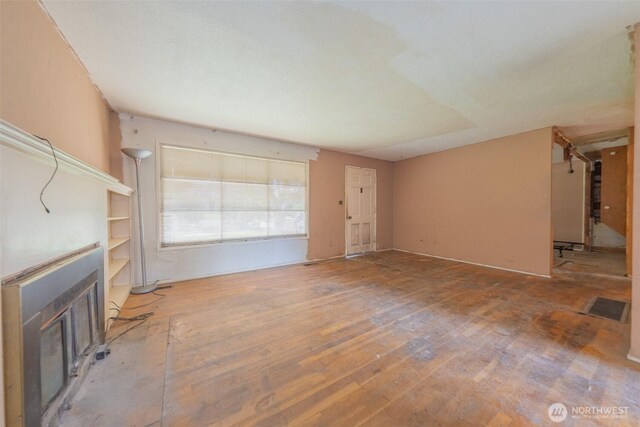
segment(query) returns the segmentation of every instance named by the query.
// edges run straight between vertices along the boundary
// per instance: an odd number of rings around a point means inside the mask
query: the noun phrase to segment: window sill
[[[198,243],[189,243],[177,245],[164,246],[160,245],[158,249],[160,251],[170,251],[201,248],[216,246],[216,247],[228,245],[249,244],[273,241],[292,240],[308,240],[308,234],[303,235],[266,237],[251,238],[217,241]]]

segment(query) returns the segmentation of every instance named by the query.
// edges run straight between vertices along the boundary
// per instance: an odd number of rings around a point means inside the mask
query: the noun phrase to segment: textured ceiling
[[[626,27],[640,20],[639,2],[267,2],[84,2],[43,0],[44,5],[114,110],[273,138],[391,160],[396,160],[556,124],[572,136],[631,125],[633,118],[633,71]]]

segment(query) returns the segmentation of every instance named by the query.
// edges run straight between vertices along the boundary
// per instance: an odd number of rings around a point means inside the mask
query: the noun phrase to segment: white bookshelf
[[[108,281],[108,292],[105,293],[107,306],[106,314],[107,318],[114,316],[118,313],[114,308],[123,306],[130,292],[132,280],[131,255],[131,198],[129,194],[108,190],[108,212],[107,217],[108,245],[105,276]],[[108,329],[112,322],[107,322]]]

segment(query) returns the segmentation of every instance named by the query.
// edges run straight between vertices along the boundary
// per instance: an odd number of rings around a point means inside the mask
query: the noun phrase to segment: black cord
[[[46,212],[46,213],[50,214],[50,211],[43,201],[43,195],[46,189],[49,185],[55,176],[58,170],[59,165],[58,162],[55,151],[52,145],[48,139],[41,137],[37,135],[32,135],[39,139],[47,142],[51,149],[52,154],[55,162],[55,168],[51,176],[47,182],[42,189],[40,195],[40,201]]]
[[[150,312],[145,313],[131,317],[120,317],[119,315],[123,308],[112,300],[109,302],[117,308],[110,308],[110,310],[114,310],[119,313],[115,316],[109,317],[109,319],[107,320],[132,322],[139,321],[134,325],[129,327],[119,334],[106,342],[107,346],[130,331],[144,324],[154,313]],[[147,306],[163,300],[167,295],[165,294],[157,293],[157,291],[152,291],[153,294],[159,297],[152,301],[133,307],[127,307],[127,309],[135,309]],[[165,286],[165,288],[172,287],[170,286]]]
[[[125,321],[130,322],[135,321],[144,320],[154,314],[154,312],[149,312],[141,314],[131,317],[127,317],[113,316],[108,318],[108,320],[121,321]]]
[[[136,328],[140,326],[146,322],[148,318],[145,318],[138,323],[124,330],[124,331],[113,338],[107,341],[107,346],[109,345],[122,336],[131,330]]]

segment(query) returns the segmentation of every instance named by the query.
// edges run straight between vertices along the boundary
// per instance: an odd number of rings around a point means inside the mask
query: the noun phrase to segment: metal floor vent
[[[629,303],[622,301],[599,297],[593,297],[580,313],[602,318],[609,319],[624,323],[626,322],[629,309]]]

